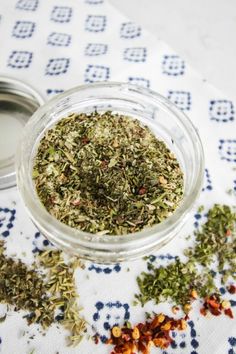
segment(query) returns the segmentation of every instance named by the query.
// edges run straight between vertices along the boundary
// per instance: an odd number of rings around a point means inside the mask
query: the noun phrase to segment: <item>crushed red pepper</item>
[[[231,285],[228,286],[227,289],[230,294],[236,294],[236,286],[231,284]]]
[[[203,306],[200,310],[200,313],[204,316],[206,316],[209,311],[212,315],[217,316],[219,316],[223,314],[223,313],[229,317],[232,318],[234,318],[233,313],[230,307],[230,302],[226,300],[223,300],[223,302],[218,294],[212,294],[211,296],[206,298],[203,304]]]
[[[158,347],[164,349],[168,348],[170,344],[174,341],[172,337],[170,332],[174,330],[185,330],[187,327],[187,323],[185,319],[175,319],[161,313],[155,315],[153,319],[138,324],[132,328],[130,324],[126,324],[125,326],[121,327],[116,326],[112,328],[111,333],[111,337],[107,340],[106,344],[110,344],[114,346],[111,354],[134,354],[136,353],[149,354],[152,346]]]

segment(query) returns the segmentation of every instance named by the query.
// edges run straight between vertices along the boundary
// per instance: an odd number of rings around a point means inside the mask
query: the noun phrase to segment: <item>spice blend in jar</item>
[[[94,112],[90,114],[74,114],[62,119],[46,132],[39,144],[34,161],[33,176],[37,193],[42,203],[50,214],[60,221],[76,229],[100,235],[122,235],[139,231],[144,228],[161,222],[173,213],[181,201],[183,194],[183,174],[176,158],[163,141],[157,139],[148,127],[143,125],[137,120],[130,117],[109,112],[103,113]]]

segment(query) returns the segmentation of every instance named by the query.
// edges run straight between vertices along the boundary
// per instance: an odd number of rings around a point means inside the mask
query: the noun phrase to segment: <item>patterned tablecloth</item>
[[[105,0],[8,0],[0,2],[0,70],[2,74],[21,79],[35,87],[48,99],[54,95],[76,85],[105,80],[124,81],[152,88],[167,97],[189,116],[198,129],[203,142],[206,158],[205,181],[198,205],[203,204],[209,207],[215,202],[235,204],[235,194],[229,196],[225,191],[229,189],[236,191],[236,174],[233,168],[236,164],[236,142],[235,105],[197,73],[177,54],[162,41],[155,38],[138,25],[123,16]],[[145,260],[107,266],[86,262],[85,270],[77,270],[76,275],[84,315],[89,323],[100,335],[103,341],[107,338],[111,326],[129,320],[133,323],[144,320],[146,310],[162,311],[171,314],[170,305],[164,304],[157,306],[149,302],[144,308],[132,306],[132,301],[137,290],[136,277],[141,271],[146,269]],[[35,354],[68,354],[72,353],[91,354],[105,354],[110,352],[110,348],[101,344],[97,345],[85,338],[78,348],[68,348],[65,344],[65,332],[54,324],[43,337],[39,332],[37,325],[28,327],[21,314],[10,311],[5,322],[0,324],[0,352],[4,354],[29,354],[33,349]],[[218,318],[205,319],[199,315],[199,303],[193,313],[186,333],[175,333],[175,343],[162,354],[231,354],[236,353],[236,323],[225,316]],[[48,243],[30,221],[21,202],[16,188],[0,191],[0,238],[6,241],[8,254],[16,253],[19,258],[30,264],[36,251],[50,247]],[[187,245],[185,237],[197,224],[205,219],[204,214],[197,214],[197,204],[191,219],[179,238],[174,240],[151,258],[159,264],[166,264]],[[6,306],[0,304],[0,316],[5,314]],[[236,302],[231,296],[231,303],[234,309]],[[162,350],[153,349],[153,353],[160,353]],[[221,288],[222,294],[226,290]]]

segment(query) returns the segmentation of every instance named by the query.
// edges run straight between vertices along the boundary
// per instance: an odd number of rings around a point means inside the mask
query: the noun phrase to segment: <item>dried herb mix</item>
[[[28,268],[25,264],[20,261],[16,261],[11,258],[6,257],[4,254],[4,244],[1,240],[0,245],[0,301],[15,306],[17,310],[22,309],[27,310],[31,313],[27,321],[32,322],[37,321],[41,323],[43,327],[48,327],[53,321],[53,311],[49,309],[51,305],[50,301],[47,295],[46,285],[42,277],[33,270]],[[38,317],[37,314],[41,314]]]
[[[203,266],[210,266],[215,260],[217,263],[217,270],[221,276],[221,280],[224,285],[231,275],[236,281],[236,224],[236,214],[228,205],[216,205],[211,209],[209,210],[206,223],[195,234],[196,245],[193,248],[185,249],[185,255],[197,262]]]
[[[204,306],[201,312],[204,314],[209,311],[216,316],[223,312],[231,318],[231,310],[225,307],[225,302],[221,300],[219,291],[215,284],[215,277],[214,264],[217,268],[217,272],[220,274],[222,285],[230,278],[236,280],[236,214],[229,206],[215,204],[209,211],[207,215],[207,221],[200,229],[195,232],[195,245],[186,249],[184,252],[187,257],[187,261],[183,262],[177,257],[174,261],[165,267],[156,267],[152,262],[148,261],[148,272],[143,272],[137,279],[139,287],[140,293],[135,296],[143,306],[148,301],[153,299],[157,303],[166,300],[171,300],[174,304],[182,306],[183,310],[187,313],[191,310],[191,303],[196,297],[205,298]],[[227,286],[233,293],[234,289],[233,285]]]
[[[76,299],[78,298],[75,287],[74,280],[74,269],[78,263],[77,259],[73,259],[67,264],[64,262],[61,251],[48,251],[42,252],[31,268],[19,260],[15,260],[4,255],[4,244],[1,240],[0,245],[0,303],[5,303],[13,306],[16,311],[21,310],[25,310],[29,313],[25,316],[29,324],[34,323],[40,323],[45,330],[49,326],[54,322],[60,322],[70,333],[68,340],[68,344],[76,345],[82,338],[86,330],[86,322],[80,315]],[[60,316],[55,314],[60,311]],[[35,270],[40,268],[41,272]]]
[[[34,162],[33,175],[37,192],[41,201],[48,211],[60,221],[74,228],[93,233],[114,235],[135,232],[162,221],[172,213],[180,203],[183,193],[183,174],[176,158],[163,142],[157,139],[148,127],[142,125],[138,120],[122,115],[107,112],[102,114],[95,112],[89,114],[74,114],[62,119],[54,126],[48,130],[40,142]]]

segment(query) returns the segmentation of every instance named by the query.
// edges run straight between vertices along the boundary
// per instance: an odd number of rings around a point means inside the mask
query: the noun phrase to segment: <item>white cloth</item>
[[[203,204],[209,207],[215,202],[231,204],[235,204],[235,195],[230,196],[226,193],[226,189],[234,189],[236,194],[236,174],[233,169],[236,165],[236,132],[234,103],[226,98],[223,94],[208,83],[168,46],[122,15],[105,0],[7,0],[0,3],[0,73],[20,79],[33,86],[48,100],[53,94],[80,84],[101,80],[128,81],[152,88],[170,99],[189,116],[199,131],[204,146],[206,161],[206,170],[203,191],[196,206]],[[167,303],[157,306],[150,303],[143,308],[131,306],[134,295],[138,290],[135,278],[141,271],[146,269],[145,261],[140,260],[111,266],[102,266],[86,262],[85,270],[78,270],[76,274],[83,312],[90,325],[102,336],[108,336],[110,326],[128,319],[134,324],[145,319],[145,311],[171,311]],[[102,344],[96,345],[90,340],[84,339],[80,346],[74,349],[65,346],[65,331],[53,325],[44,337],[37,330],[37,326],[28,327],[21,313],[17,314],[11,311],[5,322],[0,324],[0,352],[4,354],[28,354],[34,349],[34,354],[68,354],[72,353],[91,354],[109,354],[111,348]],[[206,319],[199,315],[199,305],[197,303],[186,333],[176,334],[176,344],[162,353],[175,354],[231,354],[236,353],[236,326],[235,321],[223,316],[219,318]],[[47,248],[47,242],[37,231],[29,219],[24,208],[19,199],[17,188],[0,191],[0,238],[6,241],[8,254],[15,254],[28,263],[32,262],[33,250]],[[175,239],[163,249],[156,253],[158,264],[166,264],[186,246],[185,236],[193,229],[198,217],[193,214],[180,238]],[[5,306],[0,304],[0,315],[5,313]],[[34,339],[27,343],[28,338],[35,334]],[[153,349],[154,354],[162,351]],[[29,331],[24,336],[22,331]],[[232,304],[236,305],[235,298]]]

